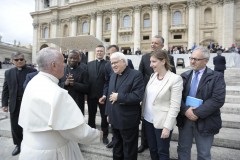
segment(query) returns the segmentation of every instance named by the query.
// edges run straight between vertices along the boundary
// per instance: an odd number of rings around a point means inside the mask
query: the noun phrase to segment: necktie
[[[190,88],[189,96],[194,97],[196,96],[196,93],[198,85],[198,76],[199,72],[197,71],[196,71],[194,76],[192,80],[192,82]]]

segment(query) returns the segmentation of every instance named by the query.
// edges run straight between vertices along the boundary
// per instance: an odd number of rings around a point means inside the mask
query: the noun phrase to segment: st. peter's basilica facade
[[[48,42],[47,39],[52,38],[74,37],[82,35],[92,35],[107,44],[117,44],[125,52],[129,51],[133,53],[139,48],[143,52],[148,52],[150,45],[152,36],[157,35],[161,35],[165,38],[164,49],[175,46],[180,46],[189,50],[195,42],[198,45],[207,45],[211,42],[218,44],[224,47],[229,47],[233,44],[240,45],[240,0],[35,0],[35,12],[32,12],[34,33],[33,48],[33,60],[37,51],[44,46],[51,46],[62,47]],[[75,49],[70,47],[64,49]]]

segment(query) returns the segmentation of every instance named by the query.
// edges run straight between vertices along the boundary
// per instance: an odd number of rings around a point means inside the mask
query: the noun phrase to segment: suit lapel
[[[169,71],[168,70],[164,77],[162,81],[162,82],[158,88],[157,94],[155,98],[156,100],[156,98],[162,90],[165,85],[166,85],[168,81],[171,76],[171,72]],[[156,76],[156,78],[157,78],[157,77]]]

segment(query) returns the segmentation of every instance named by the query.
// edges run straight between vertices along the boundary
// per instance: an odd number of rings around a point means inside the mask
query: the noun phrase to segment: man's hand
[[[106,96],[101,96],[103,97],[99,98],[99,102],[100,104],[104,104],[106,99]]]
[[[8,107],[6,106],[4,106],[2,110],[4,111],[2,112],[8,112]]]
[[[74,82],[74,80],[72,74],[68,74],[66,78],[67,78],[65,82],[66,87],[67,86],[69,85],[73,86]]]
[[[185,116],[189,119],[193,121],[195,121],[199,118],[193,113],[193,109],[195,108],[191,107],[185,112]]]
[[[109,100],[112,104],[117,101],[118,95],[118,93],[112,92],[112,94],[110,96]]]

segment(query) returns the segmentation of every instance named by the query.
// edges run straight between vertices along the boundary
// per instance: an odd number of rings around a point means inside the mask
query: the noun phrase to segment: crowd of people
[[[19,52],[12,54],[12,61],[16,67],[6,70],[2,96],[2,105],[5,112],[10,111],[11,126],[13,141],[16,146],[12,153],[13,156],[20,153],[19,160],[32,159],[40,160],[51,159],[60,159],[77,160],[84,159],[77,143],[88,144],[102,143],[112,150],[114,160],[137,160],[137,154],[149,149],[151,160],[165,160],[170,159],[170,142],[174,126],[178,126],[179,137],[177,151],[179,160],[190,160],[192,144],[195,138],[198,159],[211,160],[211,147],[213,143],[214,135],[218,133],[221,128],[221,119],[220,108],[224,105],[226,89],[223,73],[218,70],[214,71],[206,66],[210,56],[209,49],[202,47],[195,47],[190,57],[191,69],[179,75],[176,74],[173,58],[169,53],[163,50],[164,44],[164,38],[156,34],[152,39],[150,46],[151,52],[143,55],[139,66],[139,70],[135,70],[131,62],[119,49],[118,45],[109,45],[106,55],[104,45],[97,45],[95,51],[96,59],[89,62],[82,61],[83,57],[80,51],[71,49],[66,60],[62,53],[56,49],[49,47],[41,49],[37,55],[38,71],[26,65],[23,54]],[[96,118],[97,108],[99,108],[101,117],[101,124],[100,129],[96,129]],[[85,100],[87,100],[88,108],[88,123],[84,121],[85,111]],[[203,102],[197,106],[193,103],[189,103],[189,98]],[[141,134],[141,144],[138,146],[139,128],[140,123],[142,125]],[[113,134],[112,140],[108,140],[109,128],[110,126]],[[109,61],[103,58],[109,54]]]

